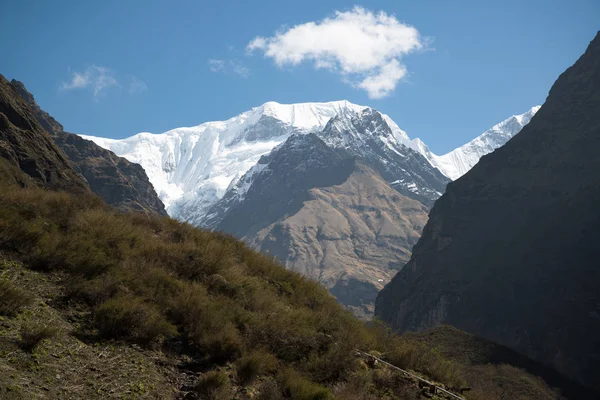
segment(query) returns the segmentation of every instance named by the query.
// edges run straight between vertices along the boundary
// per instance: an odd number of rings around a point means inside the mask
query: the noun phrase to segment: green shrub
[[[151,305],[144,303],[140,299],[133,296],[121,296],[109,300],[97,307],[94,317],[95,323],[101,337],[111,339],[127,339],[144,344],[149,344],[161,338],[169,338],[177,335],[177,330],[175,326],[170,323]]]
[[[29,294],[23,290],[17,287],[11,282],[7,280],[0,280],[0,315],[15,316],[22,308],[31,304],[33,300]]]
[[[200,376],[195,386],[195,391],[204,399],[225,399],[229,398],[231,390],[229,377],[225,373],[218,371],[210,371]]]
[[[464,378],[460,366],[456,363],[445,359],[437,349],[432,349],[425,345],[408,340],[401,340],[395,339],[390,351],[386,355],[387,361],[398,367],[406,369],[410,369],[422,372],[439,381],[452,386],[459,386],[464,384]]]
[[[237,374],[238,378],[243,385],[246,385],[252,382],[258,376],[267,373],[275,371],[278,363],[276,358],[270,353],[263,351],[253,351],[239,359],[236,366]]]
[[[210,333],[205,333],[201,336],[194,337],[193,342],[200,353],[206,355],[214,364],[222,364],[237,359],[243,353],[243,341],[237,329],[232,324],[228,323],[223,325],[221,329]]]
[[[351,343],[340,341],[329,345],[323,353],[315,353],[311,354],[307,362],[306,370],[307,369],[315,381],[325,383],[335,382],[341,380],[345,380],[350,373],[358,369],[358,360],[355,356],[354,347]]]
[[[50,324],[38,322],[31,322],[23,325],[20,330],[20,341],[19,343],[22,348],[27,351],[32,351],[38,344],[44,340],[54,338],[58,333],[58,329],[54,326]]]
[[[112,274],[103,274],[96,277],[88,279],[77,275],[71,278],[67,286],[67,296],[69,299],[80,300],[90,305],[94,306],[103,303],[112,298],[121,295],[125,295],[125,289],[120,279]]]
[[[283,373],[282,382],[285,394],[293,400],[325,400],[334,399],[329,389],[315,383],[292,370],[287,370]]]

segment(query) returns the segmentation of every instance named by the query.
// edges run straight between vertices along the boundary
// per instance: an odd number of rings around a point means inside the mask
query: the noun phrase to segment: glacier
[[[281,104],[276,102],[269,102],[224,121],[205,122],[197,126],[178,128],[159,134],[145,132],[123,139],[113,139],[79,135],[116,154],[142,166],[171,217],[193,223],[202,219],[210,208],[254,166],[262,156],[268,154],[293,134],[299,133],[320,132],[334,116],[342,125],[346,115],[348,119],[369,108],[343,100],[320,103]],[[484,155],[501,146],[519,131],[531,118],[540,107],[534,107],[526,113],[508,118],[468,143],[449,153],[440,156],[433,154],[420,139],[412,139],[387,115],[381,114],[392,133],[379,139],[392,151],[403,157],[402,147],[406,147],[422,154],[429,163],[447,177],[454,180],[466,172]],[[238,182],[239,195],[243,196],[249,182]]]

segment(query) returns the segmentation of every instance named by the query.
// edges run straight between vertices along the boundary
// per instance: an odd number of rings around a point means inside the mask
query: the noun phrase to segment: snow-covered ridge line
[[[344,100],[322,103],[281,104],[274,102],[269,102],[224,121],[206,122],[196,126],[177,128],[158,134],[143,132],[124,139],[112,139],[87,136],[83,137],[143,167],[170,215],[175,218],[193,222],[202,216],[257,163],[261,156],[268,154],[292,134],[321,131],[333,116],[344,119],[358,118],[368,108]],[[447,154],[440,156],[433,154],[421,140],[410,138],[388,115],[380,114],[392,133],[380,139],[392,150],[402,157],[402,147],[406,146],[421,153],[429,163],[451,179],[455,179],[472,167],[482,156],[501,146],[527,123],[539,107],[535,107],[526,113],[512,117],[496,125],[474,140]],[[239,187],[242,198],[251,182],[245,182]]]
[[[274,102],[269,102],[224,121],[207,122],[193,127],[178,128],[159,134],[143,132],[125,139],[115,140],[81,135],[86,139],[90,140],[143,167],[170,215],[176,218],[187,220],[193,217],[190,213],[200,214],[224,195],[225,191],[256,163],[262,155],[268,154],[274,147],[282,143],[293,133],[304,133],[322,128],[335,115],[346,112],[359,112],[367,107],[344,101],[335,101],[326,103],[281,104]]]
[[[418,138],[411,141],[411,147],[425,156],[431,164],[437,168],[450,179],[455,180],[459,178],[474,166],[479,160],[483,156],[502,146],[522,129],[526,125],[542,106],[534,106],[525,113],[512,116],[494,126],[471,141],[456,149],[443,155],[437,155],[431,152],[423,142]]]

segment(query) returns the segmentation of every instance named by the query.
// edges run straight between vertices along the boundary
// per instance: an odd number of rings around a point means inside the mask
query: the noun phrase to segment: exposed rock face
[[[150,214],[167,215],[163,204],[160,200],[142,167],[114,154],[114,153],[76,135],[64,131],[63,126],[38,106],[33,97],[20,82],[14,80],[10,83],[13,88],[29,106],[38,122],[50,135],[55,143],[67,156],[73,168],[85,178],[92,191],[98,195],[107,203],[124,211],[136,211]]]
[[[371,316],[377,293],[409,258],[411,247],[416,243],[427,218],[427,207],[415,200],[402,195],[389,185],[376,171],[361,160],[329,147],[314,134],[293,136],[267,156],[263,157],[253,169],[212,208],[207,224],[242,238],[253,246],[276,257],[289,268],[321,282],[346,306],[358,315],[365,317]]]
[[[56,147],[49,135],[38,122],[32,109],[21,97],[15,88],[0,74],[0,158],[4,158],[2,171],[7,174],[10,168],[14,180],[23,185],[30,183],[53,189],[57,189],[81,192],[89,190],[87,185],[83,178],[76,173],[62,151]]]
[[[219,219],[215,221],[207,221],[204,225],[217,228],[240,237],[248,238],[285,215],[296,213],[309,198],[308,190],[315,187],[325,187],[343,183],[352,172],[354,164],[353,159],[338,154],[328,147],[314,134],[293,135],[281,146],[259,160],[260,172],[253,180],[242,202],[238,202],[236,208],[229,204],[229,192],[222,201],[228,206],[224,207],[218,202],[208,215],[218,215]],[[227,208],[217,214],[215,210]]]
[[[351,112],[341,113],[332,118],[318,136],[330,147],[361,158],[371,166],[399,192],[408,197],[413,198],[430,207],[434,202],[444,191],[446,185],[450,180],[436,168],[420,153],[402,144],[394,146],[389,145],[398,141],[397,137],[385,117],[377,111],[370,108],[366,108],[360,112]]]
[[[256,247],[275,255],[289,268],[323,283],[340,302],[351,309],[358,316],[370,317],[373,313],[375,300],[378,292],[409,259],[412,246],[416,243],[427,220],[427,207],[415,200],[402,195],[389,186],[383,178],[371,168],[357,160],[355,169],[345,182],[334,186],[315,188],[308,191],[309,198],[297,212],[284,215],[278,220],[264,228],[248,240]]]
[[[478,164],[461,178],[449,184],[445,194],[435,203],[426,226],[409,262],[382,291],[377,299],[376,314],[399,332],[424,329],[442,324],[449,324],[504,345],[556,369],[580,383],[600,389],[600,248],[600,84],[600,33],[592,42],[583,56],[556,80],[545,103],[527,126],[503,147],[482,158]]]

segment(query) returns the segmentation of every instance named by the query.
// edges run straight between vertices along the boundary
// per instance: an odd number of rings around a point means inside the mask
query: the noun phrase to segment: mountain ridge
[[[70,190],[82,193],[89,191],[89,187],[84,178],[73,169],[66,156],[53,142],[50,136],[35,118],[34,111],[26,101],[22,99],[16,87],[12,85],[4,76],[0,74],[0,156],[3,161],[3,179],[11,177],[22,186],[37,185],[54,190]]]
[[[354,104],[344,100],[324,103],[312,102],[307,103],[285,104],[274,102],[265,103],[224,121],[206,122],[196,126],[177,128],[158,134],[143,132],[124,139],[111,139],[80,135],[143,167],[170,215],[178,219],[191,222],[205,219],[207,211],[247,172],[265,155],[282,143],[292,134],[321,131],[334,116],[351,112],[361,112],[369,107]],[[422,154],[431,165],[447,176],[451,174],[436,163],[436,157],[420,139],[412,139],[387,115],[381,114],[391,131],[396,146],[402,145]]]
[[[149,214],[167,215],[164,206],[154,190],[143,168],[139,165],[131,162],[77,135],[65,131],[63,126],[45,111],[40,108],[33,96],[25,87],[23,83],[13,79],[9,84],[32,110],[33,116],[67,157],[70,164],[85,180],[92,191],[101,197],[109,204],[124,211],[133,210]]]
[[[546,101],[523,131],[498,150],[481,158],[480,162],[459,179],[449,184],[446,193],[437,201],[409,262],[378,295],[375,314],[399,332],[414,330],[419,331],[442,324],[449,324],[508,347],[557,370],[580,383],[600,390],[597,378],[600,374],[600,301],[597,288],[600,283],[598,264],[600,236],[597,229],[600,219],[597,205],[600,200],[600,160],[596,155],[600,146],[600,120],[597,111],[600,107],[600,31],[579,59],[560,75],[550,90]]]
[[[452,180],[456,180],[476,164],[482,156],[490,153],[503,145],[511,138],[523,129],[529,122],[541,106],[534,106],[525,113],[512,116],[499,123],[467,143],[449,152],[442,155],[437,155],[431,152],[423,142],[419,138],[413,141],[421,153],[425,155],[432,164],[438,168],[441,172]]]

